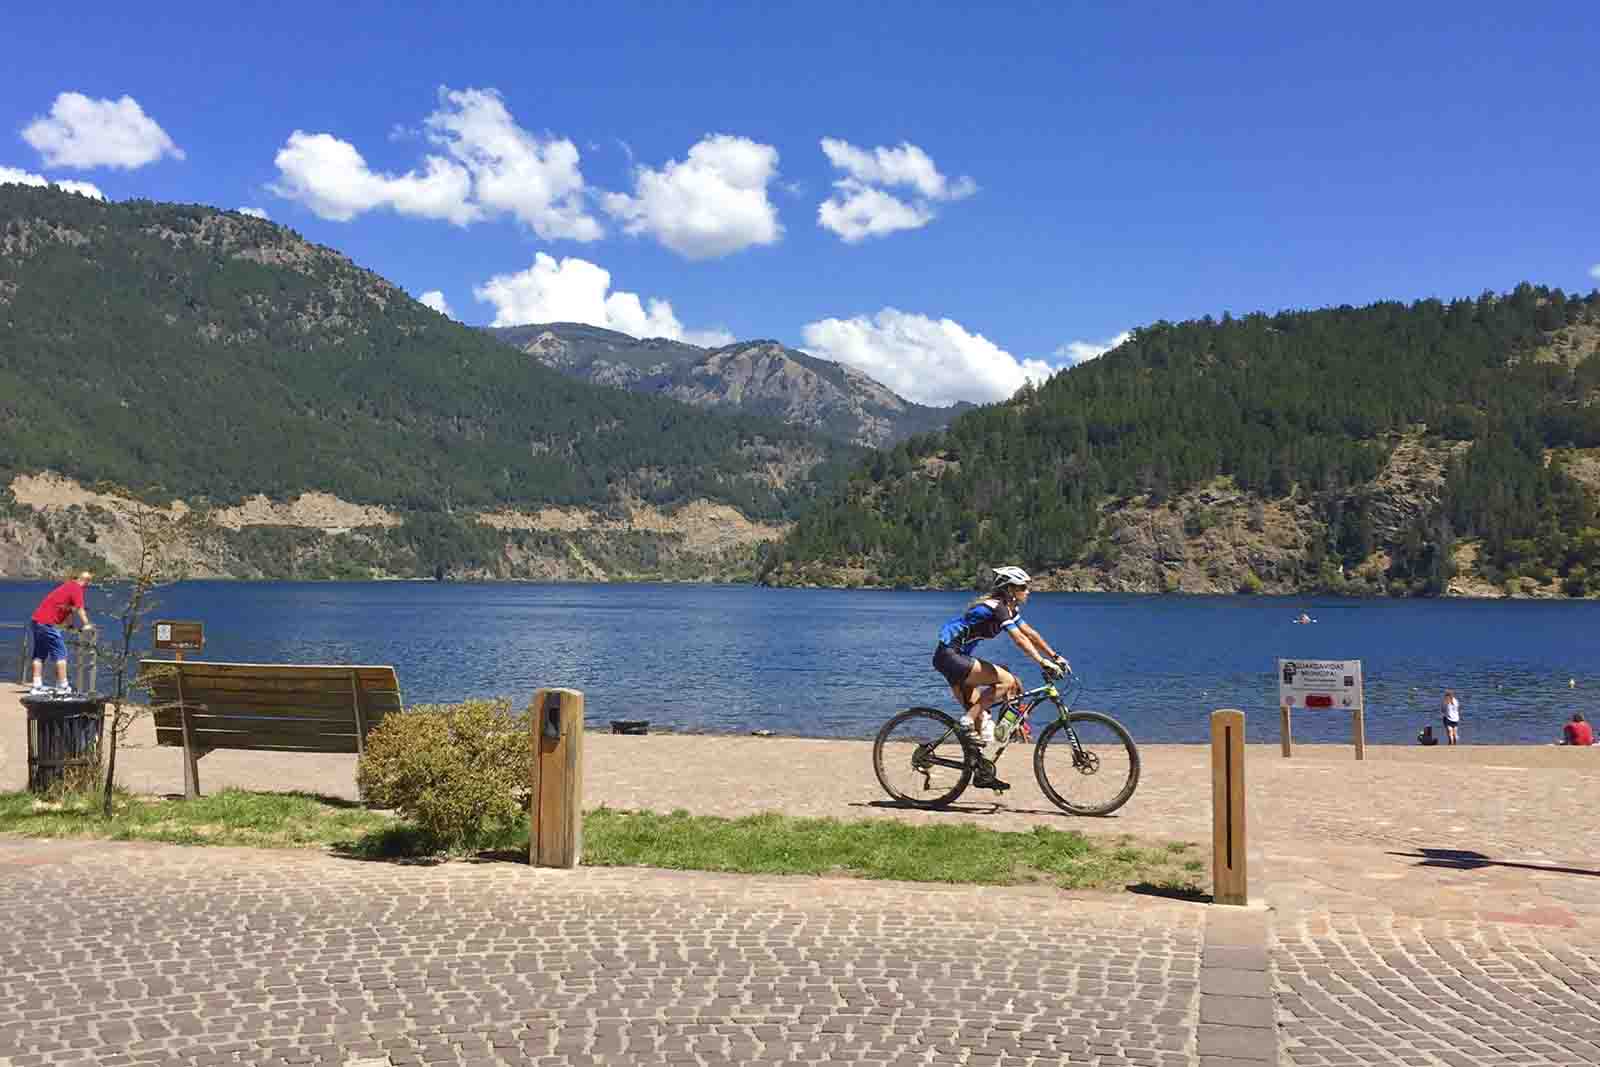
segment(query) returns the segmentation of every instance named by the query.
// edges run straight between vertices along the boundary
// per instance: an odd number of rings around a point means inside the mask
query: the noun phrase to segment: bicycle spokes
[[[1035,751],[1035,773],[1046,796],[1063,809],[1076,814],[1106,814],[1124,805],[1137,786],[1141,766],[1137,748],[1123,726],[1106,715],[1090,712],[1075,712],[1051,725],[1041,737]]]
[[[971,774],[963,741],[957,734],[949,717],[931,709],[910,709],[885,724],[874,745],[874,763],[880,782],[888,793],[897,800],[921,806],[936,806],[947,803],[964,789]]]

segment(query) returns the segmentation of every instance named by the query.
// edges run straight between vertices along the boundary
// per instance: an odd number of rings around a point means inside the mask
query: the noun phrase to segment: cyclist
[[[1023,691],[1020,681],[1006,669],[970,655],[977,642],[1006,632],[1021,650],[1050,677],[1070,672],[1069,664],[1036,630],[1021,620],[1021,609],[1028,599],[1031,577],[1019,567],[1007,565],[995,568],[992,593],[975,599],[964,612],[943,624],[932,662],[935,669],[945,678],[965,714],[961,722],[966,730],[979,732],[985,746],[994,742],[994,725],[985,712],[987,704],[1017,696]]]

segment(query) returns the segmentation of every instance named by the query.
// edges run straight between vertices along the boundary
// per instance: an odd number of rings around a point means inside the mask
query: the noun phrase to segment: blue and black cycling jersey
[[[997,636],[1002,630],[1015,629],[1021,621],[1021,615],[1003,601],[996,598],[986,598],[975,603],[964,612],[945,623],[939,634],[940,642],[953,648],[964,655],[969,655],[979,641]]]

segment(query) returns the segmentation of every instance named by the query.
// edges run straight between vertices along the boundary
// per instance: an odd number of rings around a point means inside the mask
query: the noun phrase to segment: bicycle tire
[[[1064,725],[1060,719],[1048,726],[1039,737],[1034,754],[1034,771],[1040,788],[1051,802],[1070,814],[1101,816],[1112,813],[1121,807],[1131,798],[1137,787],[1141,771],[1141,762],[1137,746],[1128,732],[1116,719],[1102,713],[1073,711],[1066,715],[1076,732],[1087,727],[1105,727],[1111,735],[1110,741],[1090,746],[1115,751],[1114,742],[1119,742],[1127,760],[1127,778],[1118,791],[1108,800],[1095,803],[1073,802],[1051,782],[1046,767],[1046,755],[1052,742],[1057,741],[1071,751],[1071,742],[1064,732]],[[1081,772],[1074,759],[1064,763],[1068,773]],[[1104,758],[1096,761],[1096,770],[1088,773],[1097,775]]]
[[[885,723],[876,736],[873,748],[874,770],[880,785],[892,799],[911,806],[928,809],[943,808],[954,802],[970,785],[975,767],[969,747],[956,731],[956,720],[944,712],[924,707],[914,707],[898,713]],[[889,767],[902,764],[914,776],[919,773],[914,761],[915,751],[908,753],[889,752],[886,759],[886,744],[900,744],[906,741],[892,738],[898,728],[917,722],[927,723],[927,734],[938,736],[947,733],[952,760],[959,751],[964,767],[958,772],[953,768],[943,768],[955,776],[954,785],[943,792],[933,796],[911,792],[893,782],[888,772]],[[905,731],[911,735],[907,740],[914,744],[925,744],[933,741],[918,742],[913,729]]]

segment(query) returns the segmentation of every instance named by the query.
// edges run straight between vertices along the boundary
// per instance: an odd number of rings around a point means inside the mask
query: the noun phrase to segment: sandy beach
[[[1362,762],[1348,745],[1295,745],[1293,758],[1284,759],[1277,745],[1249,745],[1246,770],[1251,834],[1264,847],[1308,843],[1438,848],[1575,861],[1600,854],[1600,821],[1593,816],[1600,750],[1552,746],[1369,746]],[[974,788],[947,812],[909,811],[889,806],[872,773],[870,741],[671,734],[620,736],[591,729],[585,737],[584,805],[736,816],[765,811],[844,818],[885,817],[911,821],[968,820],[1001,830],[1043,825],[1095,833],[1127,832],[1190,840],[1208,839],[1211,830],[1209,748],[1198,745],[1141,745],[1143,768],[1138,792],[1122,811],[1103,819],[1071,818],[1046,801],[1033,779],[1029,750],[1014,747],[1001,762],[1001,773],[1014,787],[1003,796]],[[200,760],[201,789],[295,790],[355,800],[356,756],[216,751]],[[119,781],[134,792],[182,794],[181,750],[156,746],[148,717],[136,721],[119,756]],[[26,733],[20,686],[0,688],[0,789],[23,789],[26,783]]]

